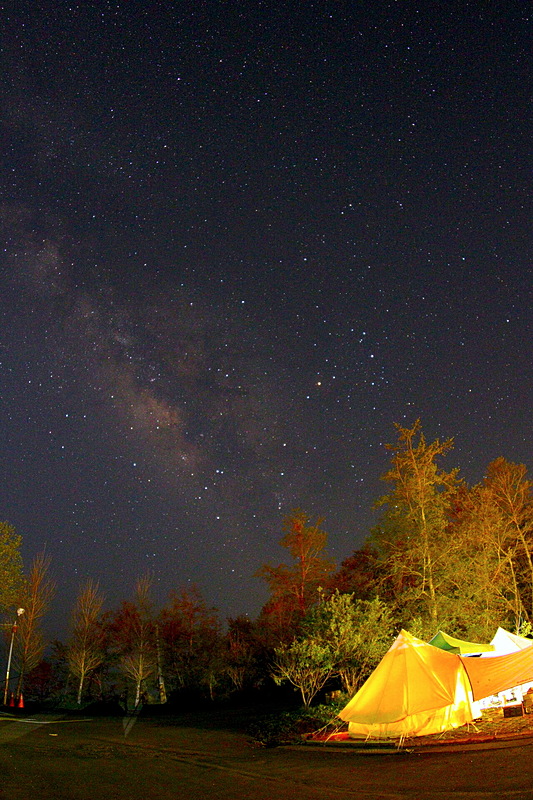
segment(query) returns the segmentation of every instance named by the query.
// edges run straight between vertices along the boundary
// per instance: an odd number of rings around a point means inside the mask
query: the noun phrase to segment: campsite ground
[[[414,750],[337,745],[333,747],[318,744],[268,749],[257,747],[244,732],[246,716],[243,712],[216,712],[173,717],[105,718],[82,718],[37,715],[31,723],[0,717],[0,799],[7,800],[153,800],[216,798],[222,800],[316,800],[351,798],[386,800],[409,797],[424,800],[491,798],[533,799],[533,725],[520,732],[507,730],[513,738],[504,738],[507,721],[501,721],[497,738],[475,742],[472,738],[476,731],[464,731],[470,742],[443,740],[436,746],[419,746]]]

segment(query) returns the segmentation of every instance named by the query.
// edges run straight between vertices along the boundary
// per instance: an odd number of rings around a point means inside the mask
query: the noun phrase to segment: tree
[[[351,594],[358,598],[368,600],[375,596],[376,590],[380,577],[378,554],[368,540],[362,547],[356,550],[349,556],[341,562],[340,568],[330,580],[330,585],[343,594]]]
[[[16,534],[13,526],[6,522],[0,522],[0,611],[5,611],[16,603],[23,585],[23,564],[20,550],[22,542],[22,537]]]
[[[508,554],[512,554],[513,562],[521,589],[521,597],[524,614],[529,620],[533,619],[533,496],[532,492],[533,484],[527,477],[527,470],[524,465],[511,463],[500,457],[489,464],[484,484],[489,493],[492,504],[499,513],[503,539],[503,548]]]
[[[311,518],[303,511],[296,509],[283,520],[283,528],[286,532],[279,543],[288,550],[293,560],[291,565],[282,564],[275,566],[266,563],[256,574],[265,580],[269,586],[271,597],[263,609],[262,615],[264,620],[276,633],[278,640],[286,640],[295,630],[308,609],[317,598],[317,589],[327,583],[333,571],[334,566],[332,561],[324,555],[327,539],[327,533],[321,529],[322,520],[318,519],[314,525],[310,524]]]
[[[207,687],[211,698],[218,678],[223,669],[220,624],[216,609],[207,605],[197,585],[171,593],[170,604],[162,610],[160,617],[160,625],[165,667],[172,690],[177,690]]]
[[[459,546],[450,560],[450,583],[454,583],[454,593],[449,595],[449,618],[454,621],[455,630],[462,633],[467,639],[489,639],[494,629],[494,620],[518,632],[523,624],[531,620],[533,609],[533,509],[531,483],[527,478],[525,466],[511,463],[499,457],[488,466],[486,476],[482,482],[468,490],[463,485],[454,498],[450,526],[450,535]]]
[[[328,598],[324,592],[319,592],[319,602],[311,608],[303,621],[299,635],[289,644],[282,644],[275,649],[273,676],[277,683],[287,680],[300,690],[304,705],[308,706],[316,695],[332,677],[339,676],[344,691],[352,695],[361,683],[370,673],[390,647],[394,624],[390,608],[377,598],[367,601],[355,598],[353,594],[342,594],[336,591]]]
[[[334,665],[333,673],[339,676],[343,690],[351,696],[379,662],[390,646],[394,625],[391,609],[378,598],[368,601],[355,598],[353,594],[342,594],[337,591],[328,598],[322,596],[319,604],[311,610],[304,623],[304,634],[307,639],[328,648]]]
[[[260,654],[260,647],[254,622],[246,616],[241,616],[228,619],[228,628],[224,640],[225,645],[224,670],[236,690],[241,691],[255,680],[258,674],[258,665]]]
[[[123,602],[111,622],[110,627],[114,640],[114,646],[117,651],[121,669],[127,679],[133,682],[135,689],[135,709],[139,706],[144,683],[153,675],[157,667],[157,650],[155,634],[155,624],[153,611],[150,595],[152,581],[149,576],[144,576],[136,582],[133,602]]]
[[[514,552],[509,549],[500,513],[493,501],[491,491],[484,483],[469,488],[462,486],[454,499],[449,533],[458,546],[449,563],[449,580],[454,589],[449,592],[449,602],[446,614],[456,634],[470,641],[488,641],[493,636],[495,620],[505,627],[515,627],[522,615],[522,609],[519,586],[513,561]]]
[[[373,533],[373,544],[377,548],[386,591],[391,591],[405,618],[418,617],[425,621],[429,633],[436,631],[442,622],[440,602],[449,588],[449,572],[447,565],[458,544],[447,532],[451,500],[459,484],[456,469],[446,473],[437,466],[437,459],[448,452],[454,443],[451,439],[427,443],[421,429],[421,423],[418,419],[412,428],[404,428],[398,425],[398,443],[386,447],[392,452],[391,467],[381,478],[392,484],[392,491],[379,500],[378,506],[386,508],[381,523]]]
[[[308,707],[316,695],[334,673],[335,663],[334,656],[328,646],[311,638],[296,638],[289,644],[282,644],[275,649],[274,667],[272,673],[275,682],[280,684],[284,681],[288,681],[299,690],[304,706]]]
[[[90,578],[80,589],[72,615],[70,642],[67,649],[67,656],[70,673],[78,680],[77,697],[77,704],[81,704],[85,682],[103,662],[105,657],[105,634],[102,623],[101,615],[104,599],[100,593],[98,584]]]
[[[43,553],[36,556],[33,562],[28,576],[25,580],[20,598],[20,606],[25,609],[18,622],[18,629],[15,641],[15,656],[19,672],[17,691],[18,697],[22,693],[25,676],[37,667],[44,653],[45,645],[41,624],[43,618],[48,610],[55,593],[55,584],[48,576],[50,564],[50,558]]]

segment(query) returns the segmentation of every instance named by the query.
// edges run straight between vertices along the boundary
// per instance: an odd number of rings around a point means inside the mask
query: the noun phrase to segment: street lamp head
[[[18,608],[17,611],[17,615],[20,617],[25,611],[25,609],[23,608]]]

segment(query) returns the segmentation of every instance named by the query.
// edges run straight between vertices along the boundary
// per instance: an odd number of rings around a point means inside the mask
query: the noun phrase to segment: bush
[[[344,696],[334,703],[307,708],[303,707],[299,709],[278,714],[269,715],[255,721],[248,727],[248,732],[256,742],[266,747],[272,747],[287,744],[301,743],[318,730],[327,729],[334,730],[341,724],[336,714],[347,704]]]

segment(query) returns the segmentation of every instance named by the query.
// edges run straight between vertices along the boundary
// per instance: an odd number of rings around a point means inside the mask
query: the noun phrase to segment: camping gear
[[[496,651],[493,643],[487,644],[474,643],[458,639],[447,634],[439,630],[435,636],[429,642],[431,645],[450,652],[463,655],[487,653]]]
[[[350,735],[357,738],[402,738],[439,733],[465,725],[480,716],[478,701],[533,681],[533,650],[529,645],[505,655],[495,655],[495,651],[483,651],[480,658],[451,652],[421,641],[403,629],[380,663],[339,715],[347,723]]]
[[[338,716],[348,723],[349,732],[353,737],[392,738],[403,738],[409,736],[420,736],[440,732],[463,725],[473,720],[474,714],[469,696],[470,686],[467,674],[458,656],[421,641],[403,629],[389,650],[371,675]]]

